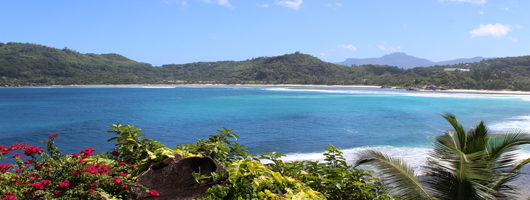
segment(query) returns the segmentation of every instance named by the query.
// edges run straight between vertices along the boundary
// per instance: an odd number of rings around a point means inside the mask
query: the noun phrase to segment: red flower
[[[59,191],[52,191],[53,194],[58,195],[59,195]]]
[[[50,140],[51,139],[57,138],[56,137],[60,134],[58,133],[54,133],[56,134],[52,134],[48,136]]]
[[[19,154],[15,154],[11,157],[15,158],[19,157],[17,158],[21,158],[23,157]]]
[[[77,153],[73,153],[71,154],[73,157],[77,157],[79,155]]]
[[[31,160],[33,159],[28,159],[23,163],[27,164],[33,161]]]
[[[91,194],[95,191],[93,189],[89,189],[88,192],[89,193]]]
[[[116,184],[121,183],[121,180],[117,177],[115,177],[112,181],[116,183]]]
[[[125,162],[121,161],[120,162],[119,164],[121,165],[125,165]]]
[[[69,185],[69,181],[67,180],[64,182],[59,182],[59,186],[62,188],[67,188]]]
[[[150,190],[149,193],[151,196],[159,196],[159,192],[158,192],[154,190]]]
[[[12,196],[8,196],[3,199],[5,200],[18,200],[16,197]]]
[[[121,171],[119,175],[122,176],[127,177],[127,174],[122,172]]]
[[[21,170],[19,169],[15,169],[16,173],[21,173]]]
[[[74,171],[72,174],[75,176],[81,175],[81,172],[79,171]]]
[[[121,154],[117,151],[113,151],[112,154],[113,156],[117,157]]]
[[[12,167],[14,165],[1,163],[0,166],[0,172],[4,173]]]

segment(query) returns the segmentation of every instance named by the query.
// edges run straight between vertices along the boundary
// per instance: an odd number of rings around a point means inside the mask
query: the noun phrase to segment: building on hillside
[[[470,72],[470,69],[453,68],[452,68],[444,68],[444,72]]]

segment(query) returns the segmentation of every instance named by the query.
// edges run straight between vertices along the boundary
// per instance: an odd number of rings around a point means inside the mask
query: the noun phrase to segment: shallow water
[[[34,145],[40,145],[39,140],[47,140],[47,134],[61,133],[56,142],[61,149],[67,153],[77,152],[87,147],[97,147],[99,152],[112,150],[114,144],[106,142],[113,135],[104,133],[110,125],[117,123],[137,125],[150,137],[170,147],[185,143],[193,143],[198,139],[207,137],[223,127],[231,129],[240,136],[239,143],[247,146],[251,152],[277,152],[287,154],[287,160],[312,159],[321,159],[322,149],[332,144],[344,150],[347,158],[354,159],[356,151],[368,148],[377,148],[392,155],[401,156],[414,165],[421,164],[428,152],[433,137],[452,127],[438,114],[447,112],[454,113],[467,129],[483,119],[493,132],[517,129],[528,129],[530,124],[530,97],[519,95],[458,94],[429,92],[418,92],[373,88],[315,87],[273,87],[182,86],[178,87],[69,87],[35,88],[0,88],[0,145],[9,145],[18,142],[27,142]]]

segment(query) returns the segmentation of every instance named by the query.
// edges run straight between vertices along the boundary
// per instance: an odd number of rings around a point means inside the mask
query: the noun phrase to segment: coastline
[[[273,86],[282,87],[327,87],[350,88],[381,88],[381,86],[371,85],[316,85],[294,84],[181,84],[177,85],[169,84],[121,84],[117,85],[60,85],[38,86],[31,86],[9,87],[0,87],[1,88],[13,88],[44,87],[129,87],[133,86],[150,87],[168,87],[203,86],[224,87],[231,86],[254,87],[275,87]],[[520,91],[498,90],[487,90],[465,89],[449,89],[445,90],[417,90],[413,92],[427,92],[450,93],[458,93],[481,94],[506,95],[530,95],[530,91]],[[394,90],[400,90],[399,88]]]

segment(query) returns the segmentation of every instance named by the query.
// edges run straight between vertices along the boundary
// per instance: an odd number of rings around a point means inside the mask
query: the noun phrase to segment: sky
[[[349,58],[371,58],[399,52],[437,62],[441,61],[479,56],[488,57],[502,57],[530,55],[530,1],[526,0],[328,0],[77,0],[56,0],[52,1],[32,0],[0,0],[0,42],[6,43],[10,42],[33,43],[61,49],[65,47],[83,53],[117,53],[134,60],[157,65],[232,60],[237,61],[266,56],[270,57],[299,51],[319,58],[328,62],[339,62]]]

